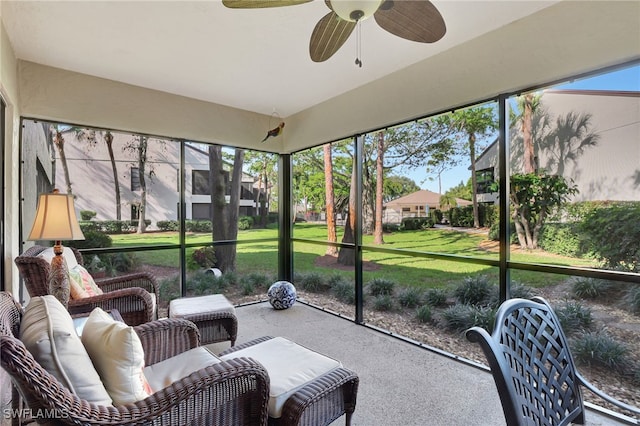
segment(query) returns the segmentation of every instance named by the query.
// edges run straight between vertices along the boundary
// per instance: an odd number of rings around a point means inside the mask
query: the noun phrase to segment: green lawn
[[[492,276],[497,282],[498,268],[489,266],[449,260],[424,258],[397,253],[377,252],[365,249],[363,253],[365,263],[364,282],[377,278],[385,278],[400,282],[407,286],[443,287],[471,275],[482,274]],[[385,234],[383,248],[458,255],[467,257],[498,260],[498,253],[481,247],[481,243],[487,237],[458,231],[430,229],[430,230]],[[278,241],[238,244],[237,268],[239,273],[259,272],[276,276]],[[316,265],[317,258],[325,254],[326,246],[307,243],[294,242],[294,269],[296,274],[313,272],[325,275],[340,274],[349,280],[353,280],[353,269],[342,270],[337,268]],[[174,232],[152,233],[142,235],[132,234],[112,235],[114,247],[120,247],[165,244],[179,244],[178,234]],[[512,261],[577,266],[593,266],[589,261],[559,256],[542,252],[522,252],[516,249],[511,256]],[[179,267],[178,249],[136,252],[140,262],[158,266]],[[536,287],[555,283],[567,278],[560,275],[515,270],[512,275],[515,280]],[[294,229],[294,237],[315,240],[321,242],[326,241],[326,227],[318,224],[296,223]],[[238,241],[277,238],[277,229],[258,229],[239,232]],[[188,234],[185,240],[189,243],[209,243],[212,237],[208,234]],[[373,236],[363,236],[363,244],[373,247]],[[187,257],[195,249],[188,248]],[[340,227],[338,239],[342,238]]]

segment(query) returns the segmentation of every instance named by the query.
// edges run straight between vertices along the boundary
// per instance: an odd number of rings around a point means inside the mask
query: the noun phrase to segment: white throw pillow
[[[122,322],[114,320],[110,315],[100,308],[95,308],[90,315],[84,327],[81,339],[115,406],[135,402],[148,397],[151,392],[143,373],[144,363],[144,351],[140,340],[133,328]]]
[[[46,370],[54,376],[66,387],[80,398],[99,405],[111,405],[112,401],[86,350],[77,334],[71,317],[66,309],[53,295],[32,298],[26,308],[21,322],[20,339],[39,364]]]

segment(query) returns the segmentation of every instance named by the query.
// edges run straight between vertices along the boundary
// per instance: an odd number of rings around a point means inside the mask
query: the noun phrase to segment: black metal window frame
[[[214,241],[211,245],[239,245],[260,242],[278,241],[278,275],[279,279],[292,281],[294,276],[293,243],[298,242],[327,246],[346,247],[356,249],[356,260],[354,270],[354,277],[356,289],[355,323],[363,324],[363,278],[362,251],[366,251],[399,254],[423,258],[442,259],[455,262],[479,264],[498,268],[499,276],[500,300],[509,299],[510,275],[511,270],[522,270],[605,279],[636,283],[640,283],[640,274],[616,271],[511,261],[508,241],[509,235],[509,220],[500,220],[499,233],[500,252],[498,259],[485,259],[451,254],[392,249],[385,247],[366,245],[362,244],[362,226],[358,220],[355,232],[355,243],[351,244],[295,238],[292,231],[294,211],[292,193],[292,154],[313,148],[313,146],[287,154],[272,153],[279,156],[278,178],[279,192],[279,238],[225,241]],[[364,134],[441,114],[452,110],[465,108],[489,102],[497,102],[499,115],[498,162],[498,176],[504,176],[499,183],[499,218],[509,217],[508,193],[509,181],[509,172],[508,167],[509,149],[508,136],[509,98],[524,92],[535,90],[569,80],[567,79],[500,95],[471,104],[457,106],[421,117],[414,118],[323,143],[330,143],[352,139],[356,159],[357,193],[357,209],[361,208],[363,153]],[[109,252],[164,250],[179,248],[182,271],[182,293],[186,292],[186,248],[202,246],[185,242],[185,231],[186,204],[185,199],[186,188],[185,167],[185,140],[155,135],[154,137],[170,139],[180,144],[181,160],[179,175],[180,202],[178,206],[181,229],[179,244],[169,244],[122,248],[96,249],[84,249],[82,253],[93,254]],[[639,60],[572,77],[576,79],[640,63]],[[22,120],[33,119],[24,116]],[[359,210],[356,217],[361,217]]]

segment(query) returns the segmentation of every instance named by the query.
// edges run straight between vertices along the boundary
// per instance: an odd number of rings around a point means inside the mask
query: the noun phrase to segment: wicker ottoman
[[[239,357],[248,357],[260,362],[268,372],[270,380],[269,411],[269,425],[306,426],[327,426],[345,413],[346,425],[350,425],[355,406],[359,379],[356,373],[343,367],[340,362],[281,337],[274,338],[266,336],[231,348],[221,353],[220,358],[224,360]]]
[[[216,294],[196,297],[192,297],[175,299],[170,302],[168,313],[170,318],[182,318],[194,322],[199,329],[202,345],[226,341],[230,341],[232,346],[234,345],[237,337],[237,320],[234,307],[226,298],[224,295]]]

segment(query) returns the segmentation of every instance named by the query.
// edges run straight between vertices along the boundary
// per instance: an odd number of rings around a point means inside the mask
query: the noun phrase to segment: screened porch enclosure
[[[74,194],[86,241],[64,242],[79,248],[92,275],[113,276],[133,270],[148,270],[159,278],[161,313],[172,298],[224,292],[236,305],[262,301],[270,284],[280,279],[294,283],[302,300],[341,315],[354,323],[420,343],[423,348],[483,364],[483,357],[460,333],[475,324],[490,329],[497,304],[510,297],[545,296],[565,314],[578,346],[596,338],[621,350],[615,368],[620,398],[638,406],[637,345],[640,328],[637,302],[640,276],[632,242],[623,238],[634,233],[640,199],[635,158],[640,159],[637,135],[640,118],[638,87],[631,91],[577,91],[555,84],[553,90],[501,95],[485,102],[348,137],[289,154],[285,154],[24,118],[21,143],[21,198],[22,236],[28,233],[38,194],[55,188]],[[533,178],[553,184],[556,192],[532,205],[538,215],[516,223],[513,212],[523,200],[508,189],[515,182],[525,189]],[[399,223],[379,217],[377,212],[394,209],[392,201],[427,187],[439,196],[437,203],[416,202],[415,214],[406,215]],[[530,165],[525,165],[524,104],[527,95],[536,100],[529,127],[533,149]],[[605,379],[612,366],[585,357],[583,362],[595,379]],[[621,250],[595,250],[613,237]],[[479,121],[474,128],[460,130],[461,122]],[[223,277],[214,278],[208,269],[221,268]],[[544,230],[523,229],[539,220]],[[601,229],[613,221],[618,234]],[[555,202],[541,215],[540,205]],[[461,181],[451,185],[449,175]],[[521,247],[534,240],[536,247]]]

